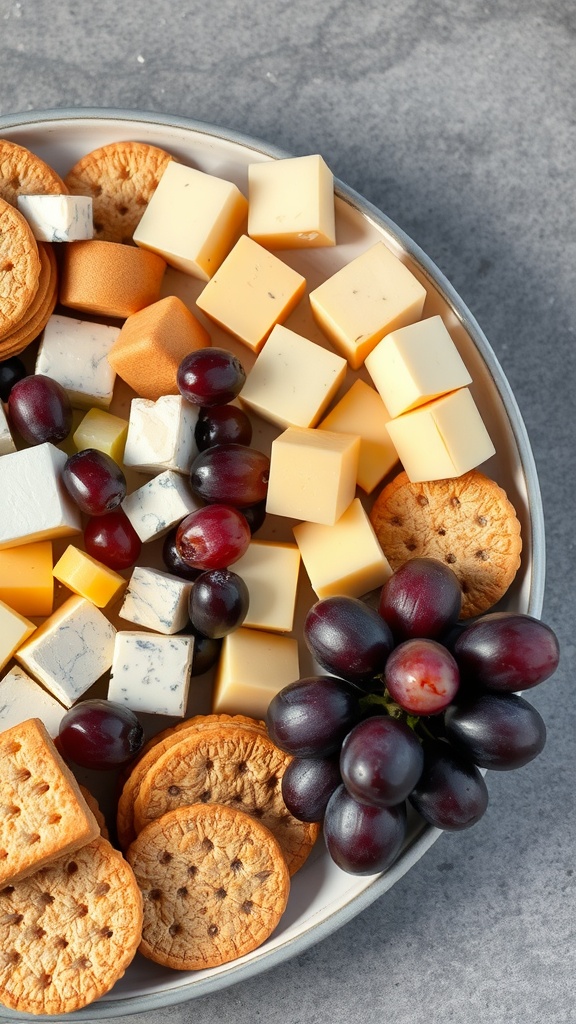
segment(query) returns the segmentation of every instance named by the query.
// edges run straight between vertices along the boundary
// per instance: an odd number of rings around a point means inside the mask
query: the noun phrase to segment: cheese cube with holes
[[[233,570],[245,581],[249,594],[249,608],[243,623],[244,627],[250,627],[289,632],[293,626],[300,562],[300,553],[298,547],[293,544],[268,541],[253,540],[244,555],[234,563]]]
[[[213,713],[242,714],[260,719],[264,718],[270,701],[280,689],[299,678],[298,644],[296,639],[261,630],[242,627],[224,637],[216,677],[213,700]]]
[[[331,525],[338,520],[355,496],[360,440],[357,436],[310,428],[289,427],[272,442],[270,472],[266,508],[267,512],[275,515]]]
[[[53,568],[53,576],[74,593],[85,598],[93,604],[100,608],[105,608],[119,596],[126,586],[126,580],[122,576],[82,550],[73,545],[69,545]]]
[[[36,240],[55,243],[92,239],[94,234],[93,221],[93,200],[91,196],[83,196],[38,194],[40,195],[17,195],[18,208],[30,225]]]
[[[18,666],[14,666],[0,681],[0,731],[11,727],[28,719],[33,709],[35,717],[41,719],[52,739],[58,735],[60,723],[66,712],[66,708]]]
[[[51,541],[41,541],[0,551],[0,599],[22,615],[30,617],[44,617],[52,612],[54,595],[53,554]]]
[[[0,401],[0,456],[6,454],[15,452],[16,448],[2,403]]]
[[[137,397],[131,401],[129,425],[124,454],[124,465],[146,473],[159,473],[165,470],[173,470],[180,473],[188,473],[193,460],[198,453],[194,435],[199,409],[178,395],[165,395],[154,401]]]
[[[251,164],[248,168],[249,197],[248,234],[265,247],[273,249],[296,248],[308,248],[334,245],[336,240],[333,174],[320,155],[314,154]]]
[[[138,625],[169,635],[180,632],[189,623],[188,602],[193,583],[160,570],[144,567],[136,566],[132,572],[125,598],[119,613],[120,617]]]
[[[253,351],[259,352],[275,324],[283,322],[294,308],[304,293],[306,284],[305,278],[246,235],[242,235],[210,282],[205,286],[197,300],[197,306],[209,317]]]
[[[315,425],[342,383],[347,370],[346,359],[280,325],[276,324],[249,373],[239,397],[242,404],[268,420],[282,427],[294,426],[311,427]]]
[[[27,642],[16,651],[16,660],[67,708],[86,692],[111,666],[116,631],[104,614],[89,601],[79,596],[71,597],[41,625]]]
[[[390,416],[381,398],[376,390],[362,380],[357,379],[342,398],[318,425],[318,428],[360,436],[360,448],[358,464],[357,483],[369,495],[398,461],[398,456],[386,428]]]
[[[77,534],[81,529],[80,511],[68,494],[62,483],[61,474],[67,459],[67,455],[50,443],[41,444],[0,457],[0,494],[2,498],[0,510],[0,549],[22,545],[35,541]]]
[[[185,717],[191,674],[194,640],[193,636],[163,636],[134,631],[120,631],[117,633],[108,694],[108,698],[137,712]]]
[[[0,669],[6,665],[18,649],[35,630],[37,626],[0,600]]]
[[[236,185],[226,180],[171,160],[167,166],[132,237],[136,245],[160,254],[170,266],[205,281],[210,280],[236,241],[246,224],[248,203]]]
[[[91,408],[83,417],[73,435],[73,441],[78,452],[87,448],[94,448],[107,454],[118,464],[122,463],[128,428],[128,421],[97,408]]]
[[[310,293],[310,305],[317,323],[337,350],[347,359],[352,369],[359,369],[368,354],[387,333],[419,320],[422,315],[426,293],[425,289],[413,274],[382,241],[376,244],[344,266]]]
[[[360,597],[383,585],[391,574],[391,568],[379,544],[367,514],[357,497],[334,526],[328,526],[311,523],[302,523],[294,527],[293,532],[313,589],[320,599],[339,594],[354,597]]]
[[[168,469],[152,479],[126,497],[121,506],[142,542],[146,543],[163,536],[185,516],[199,508],[200,504],[192,495],[187,483],[180,474]]]
[[[100,407],[106,410],[111,404],[116,374],[108,360],[108,355],[121,330],[117,327],[80,320],[68,316],[52,315],[46,324],[36,359],[35,372],[55,379],[67,392],[72,404],[80,408]]]

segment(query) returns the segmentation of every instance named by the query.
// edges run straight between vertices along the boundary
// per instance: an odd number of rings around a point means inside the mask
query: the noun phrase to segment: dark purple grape
[[[554,673],[559,663],[559,644],[555,634],[551,628],[536,618],[522,613],[495,612],[486,614],[465,627],[454,643],[454,654],[461,670],[467,679],[486,689],[503,692],[529,689],[539,684]]]
[[[191,623],[199,632],[212,639],[221,638],[239,627],[245,619],[249,604],[249,593],[246,583],[239,575],[228,569],[214,569],[202,573],[195,581],[189,596],[189,615]]]
[[[176,545],[177,527],[174,527],[165,537],[163,541],[162,552],[163,561],[165,566],[171,574],[176,575],[184,579],[191,581],[195,580],[200,574],[201,570],[193,568],[183,561],[179,553]]]
[[[111,701],[100,699],[82,701],[70,709],[63,717],[60,724],[58,737],[60,750],[66,759],[86,768],[105,770],[120,768],[128,764],[140,750],[144,742],[144,731],[136,715],[128,708]]]
[[[242,513],[248,522],[252,536],[262,527],[266,518],[266,501],[264,500],[256,504],[249,506],[244,506],[242,509]]]
[[[383,586],[380,595],[378,611],[389,625],[396,640],[401,641],[412,638],[437,638],[440,633],[457,621],[461,611],[462,593],[459,581],[450,567],[438,559],[427,557],[417,557],[410,559],[396,570]]]
[[[382,807],[394,806],[405,800],[419,779],[423,765],[423,754],[421,744],[411,728],[400,720],[383,715],[368,718],[356,725],[344,740],[340,756],[340,769],[343,782],[350,794],[362,803],[367,803]]]
[[[444,713],[446,736],[452,745],[481,768],[496,770],[511,770],[519,768],[533,760],[543,750],[546,739],[546,729],[544,721],[536,709],[519,695],[505,693],[484,693],[461,704],[451,705]]]
[[[65,439],[70,432],[72,425],[72,407],[66,391],[55,379],[39,374],[35,374],[23,378],[12,386],[8,401],[8,415],[11,423],[25,441],[33,445],[49,442],[56,444]]]
[[[309,649],[319,664],[328,671],[361,686],[365,686],[384,671],[384,667],[393,645],[393,638],[389,627],[375,610],[371,609],[359,599],[345,596],[335,596],[320,600],[313,605],[307,615],[304,626],[304,638]]]
[[[86,552],[110,568],[117,571],[131,567],[135,564],[141,553],[142,543],[127,516],[120,507],[106,515],[89,519],[85,526],[84,541]]]
[[[194,639],[192,667],[191,676],[197,676],[202,675],[210,670],[217,662],[220,655],[222,644],[221,639],[216,639],[205,636],[201,633],[190,623],[182,632],[184,635],[192,635]]]
[[[303,678],[287,685],[274,696],[268,707],[266,719],[269,734],[274,743],[283,750],[298,757],[326,757],[339,750],[345,736],[361,717],[359,699],[362,693],[347,681],[329,676],[319,675]]]
[[[87,448],[69,457],[63,469],[62,477],[65,487],[82,512],[90,516],[102,516],[118,508],[126,495],[126,479],[122,470],[110,456],[96,449]]]
[[[471,827],[482,817],[488,805],[488,790],[481,772],[471,761],[458,753],[446,743],[428,744],[424,750],[424,766],[420,778],[409,797],[410,802],[428,824],[440,829],[454,831]]]
[[[394,649],[387,662],[384,676],[386,688],[393,700],[409,713],[424,716],[435,715],[442,711],[454,700],[459,687],[459,673],[457,663],[448,650],[436,641],[428,639],[412,639],[402,643]]]
[[[176,540],[176,548],[182,560],[193,568],[203,570],[225,568],[240,558],[248,548],[251,537],[250,529],[247,521],[240,511],[235,508],[214,504],[192,512],[182,520],[177,529]]]
[[[14,385],[25,377],[27,373],[24,363],[19,358],[14,356],[0,362],[0,400],[6,403],[9,399],[10,393]]]
[[[222,444],[208,449],[198,455],[192,464],[190,474],[191,487],[194,493],[208,503],[225,504],[240,508],[254,505],[264,500],[267,494],[270,464],[270,457],[257,450],[240,444]]]
[[[231,352],[222,348],[208,347],[190,352],[180,363],[177,373],[177,386],[182,396],[194,404],[204,407],[211,407],[230,403],[240,392],[245,382],[246,375],[240,360]]]
[[[302,821],[319,822],[323,819],[327,804],[332,794],[341,783],[338,754],[327,758],[307,758],[297,757],[292,759],[282,777],[282,797],[287,808],[293,816]]]
[[[340,868],[349,873],[364,875],[375,874],[386,870],[394,863],[401,849],[406,833],[406,804],[383,808],[360,803],[352,797],[343,784],[333,794],[328,803],[325,814],[323,828],[326,845],[331,858]]]
[[[195,430],[195,439],[198,450],[203,451],[215,445],[233,443],[249,446],[252,439],[252,425],[248,416],[243,410],[232,405],[220,405],[200,410]]]

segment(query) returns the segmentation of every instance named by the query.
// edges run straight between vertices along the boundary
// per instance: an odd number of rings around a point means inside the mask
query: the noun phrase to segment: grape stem
[[[420,716],[412,715],[408,713],[396,702],[390,696],[386,688],[381,694],[368,693],[360,699],[360,705],[363,710],[367,710],[374,705],[381,705],[385,713],[391,717],[405,722],[409,727],[415,731],[417,726],[420,722]]]

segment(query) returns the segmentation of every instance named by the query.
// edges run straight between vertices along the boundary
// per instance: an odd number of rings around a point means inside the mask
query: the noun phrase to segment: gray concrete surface
[[[517,773],[490,774],[490,810],[474,830],[443,838],[392,891],[335,934],[284,965],[220,993],[139,1017],[141,1024],[253,1024],[361,1024],[380,1020],[403,1024],[569,1024],[575,1019],[576,881],[574,638],[575,431],[574,427],[576,258],[576,8],[571,0],[387,0],[270,0],[252,4],[223,0],[210,4],[168,0],[102,0],[97,4],[71,0],[0,0],[0,114],[51,107],[110,106],[179,114],[247,132],[295,153],[321,152],[337,176],[363,194],[412,235],[457,288],[484,329],[514,389],[530,436],[540,476],[547,528],[548,572],[543,618],[557,630],[562,646],[562,668],[532,698],[549,725],[548,743],[542,757]]]

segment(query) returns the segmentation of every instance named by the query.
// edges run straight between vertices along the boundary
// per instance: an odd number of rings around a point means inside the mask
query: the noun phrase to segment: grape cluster
[[[300,679],[283,688],[271,701],[267,715],[268,731],[277,745],[293,756],[282,782],[284,802],[293,815],[303,821],[323,821],[325,843],[334,862],[349,873],[370,874],[384,871],[395,861],[405,837],[409,803],[427,823],[445,831],[468,828],[480,819],[488,805],[488,793],[482,769],[508,770],[521,767],[542,752],[546,736],[545,724],[536,709],[515,691],[531,689],[552,675],[559,663],[558,641],[552,629],[534,617],[520,613],[490,612],[470,622],[459,621],[462,593],[453,570],[435,558],[410,559],[390,577],[379,595],[378,611],[356,598],[340,596],[318,600],[309,611],[304,627],[305,640],[323,674]]]

